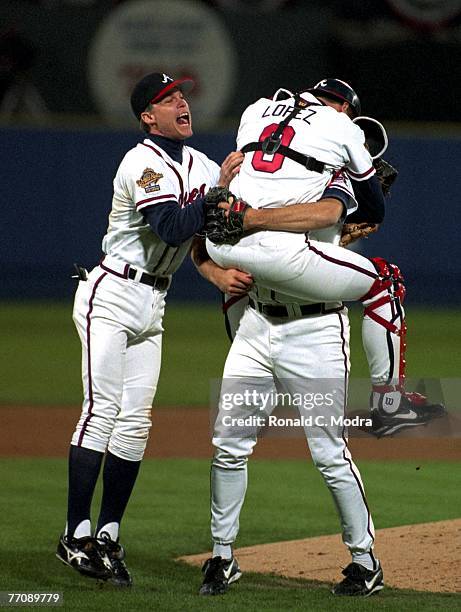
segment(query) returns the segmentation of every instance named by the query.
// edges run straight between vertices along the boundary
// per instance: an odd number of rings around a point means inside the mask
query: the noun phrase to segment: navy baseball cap
[[[158,102],[172,90],[177,88],[184,93],[188,93],[193,87],[195,83],[192,79],[188,78],[176,79],[164,73],[150,73],[143,77],[135,86],[131,95],[131,106],[134,113],[138,120],[140,120],[141,115],[150,103],[154,103]]]

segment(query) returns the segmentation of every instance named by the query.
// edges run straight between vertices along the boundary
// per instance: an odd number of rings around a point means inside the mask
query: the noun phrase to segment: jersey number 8
[[[252,165],[255,170],[268,173],[274,173],[280,169],[284,161],[285,157],[283,154],[277,153],[271,156],[269,156],[262,151],[257,151],[253,154]],[[282,133],[281,140],[281,144],[288,147],[294,137],[295,133],[294,127],[286,126]],[[263,141],[273,133],[277,129],[278,124],[274,123],[265,127],[260,136],[258,141]],[[265,160],[264,157],[272,157],[269,161]]]

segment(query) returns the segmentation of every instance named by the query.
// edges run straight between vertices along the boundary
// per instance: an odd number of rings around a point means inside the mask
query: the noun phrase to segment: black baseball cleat
[[[107,532],[101,532],[98,537],[98,542],[104,562],[109,566],[111,572],[110,581],[114,585],[122,587],[131,587],[133,583],[132,578],[124,560],[125,558],[125,551],[122,545],[117,541],[113,541]]]
[[[208,559],[204,564],[202,568],[204,575],[204,579],[199,592],[200,595],[219,595],[223,594],[228,590],[228,586],[239,579],[242,573],[235,558],[227,559],[222,559],[219,555]]]
[[[358,563],[352,562],[342,572],[345,578],[330,591],[335,595],[340,596],[355,596],[368,597],[382,590],[384,586],[383,579],[383,572],[380,564],[378,561],[378,567],[375,571],[367,569]]]
[[[431,420],[445,416],[447,413],[443,404],[430,404],[425,396],[415,392],[406,392],[401,395],[398,410],[392,413],[388,413],[379,405],[371,410],[372,426],[371,433],[377,437],[391,436],[402,429],[419,426],[428,424]]]
[[[102,558],[100,548],[96,539],[91,537],[73,538],[68,538],[64,535],[61,535],[56,552],[56,557],[65,564],[73,568],[83,575],[92,578],[104,580],[108,580],[113,574]]]

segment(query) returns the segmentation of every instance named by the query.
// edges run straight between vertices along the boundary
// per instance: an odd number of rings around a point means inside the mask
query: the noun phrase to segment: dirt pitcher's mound
[[[376,537],[377,545],[375,551],[383,566],[385,585],[397,588],[436,592],[461,592],[461,519],[419,524],[377,530]],[[235,554],[243,571],[281,575],[286,577],[327,582],[338,582],[341,577],[340,570],[349,563],[350,559],[339,534],[235,549]],[[200,565],[211,555],[207,553],[180,558],[185,562],[195,565]]]

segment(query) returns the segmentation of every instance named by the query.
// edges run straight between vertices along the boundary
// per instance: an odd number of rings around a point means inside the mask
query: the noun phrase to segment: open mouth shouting
[[[184,126],[189,126],[190,124],[190,117],[189,113],[182,113],[182,114],[178,116],[177,120],[176,120],[179,125]]]

